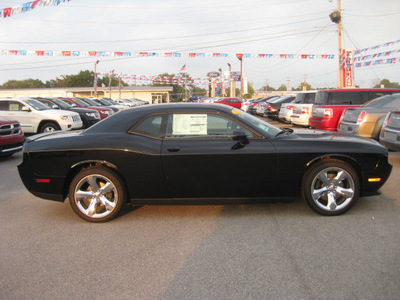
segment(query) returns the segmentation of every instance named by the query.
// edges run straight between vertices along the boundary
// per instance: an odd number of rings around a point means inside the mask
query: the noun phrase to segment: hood
[[[40,111],[36,110],[37,113],[45,114],[47,117],[51,116],[54,118],[58,118],[58,117],[63,115],[74,116],[79,116],[79,114],[75,112],[71,111],[54,109],[50,109],[46,110],[42,110]]]

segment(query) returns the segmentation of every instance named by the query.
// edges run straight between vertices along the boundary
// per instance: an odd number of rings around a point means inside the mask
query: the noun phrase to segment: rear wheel
[[[69,194],[70,205],[78,216],[85,220],[92,222],[105,222],[114,218],[120,211],[125,201],[126,193],[119,177],[112,171],[104,167],[93,167],[82,171],[75,176],[70,185]]]
[[[359,194],[359,179],[357,174],[351,166],[339,160],[330,160],[319,163],[308,170],[305,175],[302,186],[302,195],[312,209],[320,214],[330,216],[343,214],[353,206]]]

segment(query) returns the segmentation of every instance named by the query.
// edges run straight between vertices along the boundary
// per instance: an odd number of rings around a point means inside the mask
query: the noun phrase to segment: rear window
[[[294,103],[301,103],[310,104],[314,103],[316,95],[316,93],[299,93],[298,95],[297,93]]]

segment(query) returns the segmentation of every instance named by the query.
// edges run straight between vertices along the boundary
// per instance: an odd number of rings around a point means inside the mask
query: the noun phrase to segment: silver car
[[[391,150],[400,151],[400,109],[397,109],[399,110],[389,112],[386,117],[380,134],[379,141],[386,147]]]

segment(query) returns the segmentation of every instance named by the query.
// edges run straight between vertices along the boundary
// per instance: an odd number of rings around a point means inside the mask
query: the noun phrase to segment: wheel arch
[[[43,125],[47,123],[52,123],[56,125],[60,130],[61,128],[61,127],[59,123],[55,120],[51,119],[43,119],[45,120],[41,120],[38,125],[37,130],[36,128],[37,133],[40,133],[41,130]]]
[[[349,165],[354,169],[357,174],[359,179],[360,191],[364,190],[363,189],[363,183],[362,176],[361,167],[358,161],[352,157],[347,155],[339,154],[332,154],[330,155],[326,155],[317,157],[311,160],[307,163],[302,176],[301,183],[303,182],[307,171],[315,165],[319,163],[332,160],[336,160],[341,161],[348,164]]]
[[[125,179],[119,171],[116,165],[107,161],[101,160],[87,160],[76,163],[72,165],[66,177],[63,190],[65,199],[68,195],[70,186],[73,179],[77,174],[83,170],[93,167],[104,167],[111,170],[121,179],[121,183],[125,189],[126,197],[126,201],[128,202],[130,201],[129,192]]]

